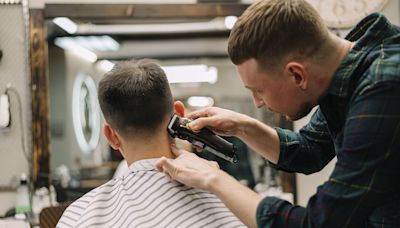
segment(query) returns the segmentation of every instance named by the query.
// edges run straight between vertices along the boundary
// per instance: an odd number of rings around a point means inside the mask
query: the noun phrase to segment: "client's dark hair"
[[[173,112],[173,99],[165,73],[159,65],[155,61],[148,59],[141,59],[139,60],[132,60],[120,62],[115,65],[112,70],[105,74],[104,78],[99,83],[98,91],[99,103],[105,119],[109,124],[123,135],[138,134],[150,134],[159,127],[162,122]]]

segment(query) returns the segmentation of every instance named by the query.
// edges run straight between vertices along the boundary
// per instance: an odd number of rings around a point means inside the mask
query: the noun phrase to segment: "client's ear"
[[[184,109],[185,110],[184,104],[180,101],[175,101],[174,106],[175,112],[178,116],[183,117],[185,113]]]
[[[103,127],[103,132],[107,139],[110,145],[114,150],[118,150],[120,147],[120,141],[118,137],[118,136],[115,131],[109,124],[105,123]]]

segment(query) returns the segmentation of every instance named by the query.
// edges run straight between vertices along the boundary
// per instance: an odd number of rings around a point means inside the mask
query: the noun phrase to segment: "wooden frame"
[[[209,18],[225,16],[238,16],[250,5],[246,4],[215,4],[203,3],[201,4],[84,4],[46,4],[45,14],[46,18],[65,17],[81,20],[94,20],[107,18],[108,20],[119,19],[165,19],[169,18],[178,19],[189,19]]]
[[[50,149],[49,106],[48,83],[47,62],[48,58],[45,21],[44,15],[44,11],[39,9],[33,9],[29,11],[30,15],[29,24],[29,39],[30,61],[31,83],[31,97],[32,101],[31,105],[32,109],[32,175],[34,187],[49,186],[50,163],[49,165]]]

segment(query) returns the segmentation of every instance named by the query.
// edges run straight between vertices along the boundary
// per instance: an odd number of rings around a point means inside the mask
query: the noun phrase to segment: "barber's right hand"
[[[219,135],[232,136],[240,136],[244,131],[244,123],[249,117],[245,115],[229,110],[216,107],[209,107],[189,113],[187,116],[189,118],[194,119],[189,125],[190,129],[194,131],[200,131],[203,127],[207,127],[215,133]]]
[[[221,171],[218,165],[215,161],[209,161],[201,158],[190,152],[181,149],[177,149],[175,146],[171,146],[171,150],[176,157],[174,160],[168,159],[163,157],[158,160],[156,164],[157,169],[161,172],[163,172],[169,176],[173,180],[175,180],[183,184],[196,188],[198,188],[210,191],[214,180],[222,175],[223,171]]]

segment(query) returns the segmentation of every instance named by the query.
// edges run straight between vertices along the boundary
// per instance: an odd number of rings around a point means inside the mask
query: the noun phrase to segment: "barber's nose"
[[[260,108],[264,106],[266,104],[262,101],[264,100],[258,99],[260,100],[255,100],[255,104],[257,108]]]
[[[260,98],[257,94],[253,93],[252,96],[253,94],[253,100],[256,107],[259,108],[263,107],[265,104],[263,100],[263,99]]]

